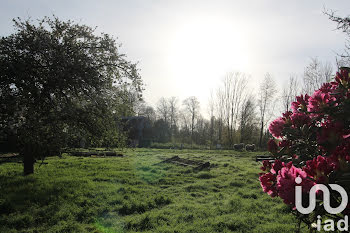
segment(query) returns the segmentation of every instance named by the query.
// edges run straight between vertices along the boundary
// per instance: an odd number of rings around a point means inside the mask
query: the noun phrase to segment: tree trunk
[[[192,114],[192,118],[191,133],[191,149],[193,149],[193,138],[194,124],[194,114]]]
[[[24,175],[26,175],[33,174],[34,172],[34,161],[35,163],[34,157],[32,153],[25,153],[23,158],[24,170]]]
[[[259,143],[259,147],[262,148],[262,143],[263,129],[264,124],[262,120],[261,124],[260,135]]]
[[[219,124],[219,130],[218,135],[219,133],[218,138],[219,144],[222,144],[222,123],[220,119]]]

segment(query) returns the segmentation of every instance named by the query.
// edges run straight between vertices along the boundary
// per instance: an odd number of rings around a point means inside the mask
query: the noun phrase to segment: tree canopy
[[[135,63],[129,62],[124,55],[119,52],[119,47],[114,38],[106,34],[96,35],[95,29],[69,21],[62,21],[55,17],[51,18],[46,17],[36,22],[29,20],[14,19],[15,33],[0,39],[0,125],[2,129],[6,128],[16,133],[19,149],[24,158],[24,170],[25,174],[33,173],[33,164],[35,158],[57,153],[67,143],[67,139],[73,134],[88,133],[93,136],[102,135],[115,126],[115,117],[130,107],[128,103],[131,95],[141,99],[142,82]]]

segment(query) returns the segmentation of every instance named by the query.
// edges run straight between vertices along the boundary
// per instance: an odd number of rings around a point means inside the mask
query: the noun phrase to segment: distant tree
[[[184,143],[188,143],[189,140],[191,140],[190,124],[191,120],[190,119],[190,115],[187,109],[180,109],[179,114],[179,118],[178,122],[179,126],[179,133],[178,138],[180,142]]]
[[[155,141],[163,143],[169,142],[170,140],[170,130],[169,125],[163,120],[165,119],[159,119],[155,121],[154,126],[154,137]]]
[[[296,96],[300,94],[301,91],[300,86],[298,81],[298,77],[295,75],[291,75],[289,78],[288,83],[284,86],[281,101],[282,99],[282,103],[284,111],[285,112],[290,111],[291,104],[294,100]]]
[[[154,110],[153,107],[149,106],[145,106],[141,115],[147,118],[150,122],[154,122],[156,119],[156,115]]]
[[[256,127],[256,105],[255,100],[252,96],[248,96],[244,101],[242,104],[240,115],[240,142],[243,143],[252,143],[253,141],[253,133]]]
[[[264,78],[260,84],[258,95],[257,105],[258,107],[260,119],[260,127],[259,146],[261,149],[262,145],[262,141],[264,133],[264,129],[271,116],[271,111],[272,113],[274,105],[273,101],[277,91],[275,82],[272,76],[268,73],[267,72]]]
[[[229,146],[231,147],[233,146],[234,136],[239,116],[240,109],[245,93],[245,89],[247,85],[247,78],[245,74],[240,72],[233,72],[226,74],[223,80],[223,87],[218,90],[219,94],[218,94],[220,99],[218,103],[223,104],[223,112],[224,120],[226,125],[225,126],[227,130],[227,141]]]
[[[194,142],[199,145],[207,145],[209,141],[209,137],[210,123],[209,121],[205,119],[200,115],[197,118],[196,124],[195,128],[196,128],[194,135]]]
[[[225,97],[224,90],[221,88],[223,87],[219,87],[216,92],[216,103],[215,111],[217,116],[218,132],[218,142],[219,144],[223,144],[224,141],[223,136],[224,125],[225,111]]]
[[[304,69],[303,84],[303,89],[302,91],[310,95],[324,83],[328,82],[331,80],[333,71],[332,65],[329,63],[323,63],[316,58],[312,58],[310,64],[306,66],[305,71]]]
[[[67,136],[71,133],[89,133],[94,137],[105,134],[110,128],[115,128],[114,117],[123,96],[131,87],[139,98],[142,90],[142,82],[137,70],[136,65],[126,60],[124,55],[118,51],[118,46],[113,38],[106,34],[96,35],[92,28],[69,21],[64,22],[56,18],[45,18],[35,23],[29,20],[14,19],[15,33],[0,39],[0,128],[12,126],[17,133],[20,152],[23,157],[25,175],[33,173],[35,159],[50,155],[57,155],[66,142]]]
[[[350,65],[350,17],[342,17],[336,16],[334,11],[330,10],[325,10],[324,12],[329,18],[331,20],[336,23],[337,23],[337,25],[336,29],[343,31],[347,36],[347,39],[345,43],[345,51],[341,54],[339,55],[340,59],[337,62],[338,67],[340,67],[344,66],[349,67]]]
[[[156,115],[155,111],[152,106],[150,106],[144,101],[139,101],[137,105],[134,107],[134,111],[137,116],[142,116],[147,118],[149,122],[154,122],[156,119]]]
[[[214,136],[215,130],[214,126],[215,122],[215,101],[213,93],[211,90],[210,95],[208,102],[208,111],[210,120],[209,133],[209,146],[211,150],[214,142]]]
[[[157,108],[156,106],[158,116],[167,124],[169,124],[169,112],[170,114],[168,102],[165,97],[161,97],[158,101],[157,104]]]
[[[199,115],[200,105],[199,101],[198,100],[195,96],[190,96],[192,97],[189,97],[183,101],[183,104],[186,110],[190,115],[190,119],[191,119],[190,123],[191,135],[191,146],[193,142],[193,134],[195,126],[195,121]]]
[[[173,137],[176,131],[177,131],[177,127],[178,111],[178,99],[175,97],[170,97],[168,100],[169,118],[170,122],[171,136]]]

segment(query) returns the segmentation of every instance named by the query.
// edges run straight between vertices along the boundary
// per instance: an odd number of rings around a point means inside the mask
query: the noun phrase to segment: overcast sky
[[[70,19],[98,28],[97,32],[104,32],[115,36],[122,45],[122,51],[127,54],[130,61],[139,62],[140,73],[145,83],[145,101],[154,105],[160,97],[178,96],[181,100],[189,96],[196,96],[200,99],[203,111],[205,110],[210,91],[219,85],[226,72],[239,71],[252,75],[251,88],[254,89],[266,72],[271,73],[281,87],[292,73],[300,75],[313,56],[323,61],[328,61],[334,64],[336,53],[343,51],[345,39],[343,32],[335,31],[336,24],[330,21],[322,12],[324,8],[334,10],[341,16],[348,16],[350,12],[350,0],[329,1],[309,0],[282,1],[278,0],[234,1],[203,1],[178,0],[168,1],[163,0],[155,1],[138,0],[120,1],[86,1],[68,0],[56,1],[38,0],[34,1],[2,0],[0,11],[0,35],[5,36],[10,34],[13,29],[12,18],[18,17],[35,19],[53,15],[65,20]]]

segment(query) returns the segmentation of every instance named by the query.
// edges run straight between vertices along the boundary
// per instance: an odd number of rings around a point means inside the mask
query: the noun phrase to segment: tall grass
[[[279,199],[272,199],[262,192],[258,181],[259,165],[253,159],[255,153],[227,151],[183,150],[137,149],[125,151],[126,157],[100,158],[70,157],[66,155],[61,158],[48,158],[45,165],[35,167],[35,174],[26,177],[22,176],[22,165],[17,163],[4,163],[0,165],[0,232],[162,232],[295,232],[295,220],[286,207]],[[175,155],[199,161],[209,161],[212,165],[209,170],[197,171],[189,167],[161,162],[165,159]]]

